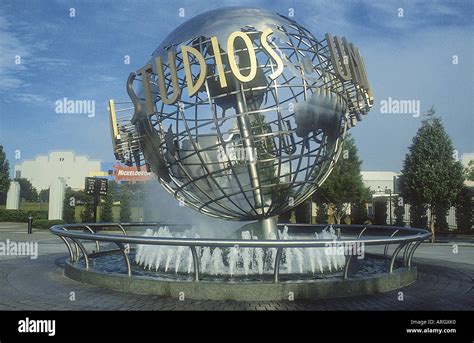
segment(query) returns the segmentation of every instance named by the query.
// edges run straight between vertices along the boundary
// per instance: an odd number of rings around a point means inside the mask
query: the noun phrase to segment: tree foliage
[[[130,222],[131,218],[130,196],[129,194],[123,194],[120,201],[121,206],[120,213],[120,221],[123,222]]]
[[[49,188],[47,189],[42,189],[39,193],[39,201],[44,202],[49,202]]]
[[[458,230],[464,232],[468,232],[473,229],[474,221],[474,188],[464,186],[458,196],[456,200],[456,217]]]
[[[296,219],[297,223],[311,223],[311,201],[307,200],[300,204],[294,208],[294,212]],[[290,212],[290,217],[291,215],[291,210]]]
[[[36,189],[37,188],[34,188],[29,180],[25,178],[18,178],[14,180],[19,183],[20,187],[20,198],[28,202],[33,202],[38,201],[38,193]]]
[[[424,223],[423,212],[424,207],[431,209],[430,222],[434,240],[436,215],[441,216],[450,208],[463,186],[463,169],[461,163],[455,160],[453,153],[454,149],[451,140],[445,131],[441,119],[430,115],[429,119],[423,121],[405,158],[400,179],[401,195],[406,203],[410,203],[412,207],[411,216],[413,226]]]
[[[367,213],[367,208],[366,203],[365,201],[362,201],[355,203],[352,205],[351,212],[351,224],[365,224],[367,223],[369,219]]]
[[[465,178],[470,181],[474,181],[474,160],[470,160],[468,164],[468,167],[465,168]]]
[[[400,202],[398,197],[394,197],[393,199],[392,197],[392,205],[394,209],[394,214],[395,218],[394,223],[395,226],[405,226],[404,218],[405,210],[404,206],[403,201]]]
[[[9,189],[10,183],[9,163],[7,159],[2,145],[0,145],[0,193],[7,193]]]
[[[119,184],[114,181],[108,181],[108,195],[102,197],[101,205],[100,218],[100,222],[111,222],[114,220],[112,210],[114,201],[121,201],[120,221],[129,222],[131,219],[131,200],[137,192],[139,185],[126,183]],[[75,215],[75,207],[79,205],[84,206],[84,210],[80,213],[81,221],[84,222],[92,222],[94,219],[93,196],[84,194],[84,191],[75,191],[68,187],[65,193],[65,197],[63,207],[63,220],[68,223],[72,223],[76,222]]]
[[[77,205],[85,205],[88,201],[88,196],[82,191],[74,191],[68,186],[65,191],[65,195],[63,205],[63,220],[67,223],[76,223],[75,216],[75,209]],[[80,217],[83,217],[82,212]]]
[[[388,201],[387,198],[383,197],[376,197],[378,198],[374,198],[374,224],[381,225],[386,225],[387,223],[388,212],[387,214]]]
[[[354,140],[349,134],[345,139],[342,153],[331,174],[315,193],[312,198],[319,204],[326,204],[331,206],[334,211],[334,216],[336,223],[340,223],[342,219],[346,214],[347,208],[347,204],[356,204],[367,201],[369,192],[363,183],[360,168],[363,161],[359,160],[357,148]]]
[[[113,199],[115,191],[113,186],[111,186],[112,182],[110,180],[108,183],[108,195],[104,197],[104,201],[101,206],[101,222],[113,222],[113,214],[112,210],[113,206]]]
[[[317,204],[318,208],[317,207],[316,223],[320,224],[324,224],[328,223],[328,210],[327,205],[321,202],[322,203]]]

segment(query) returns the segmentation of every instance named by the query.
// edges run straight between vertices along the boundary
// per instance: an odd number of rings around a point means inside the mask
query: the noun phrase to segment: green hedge
[[[46,230],[50,228],[51,226],[59,224],[63,224],[66,222],[62,220],[51,220],[43,219],[39,219],[37,220],[33,220],[33,228],[42,230]]]
[[[0,210],[0,222],[27,222],[28,220],[29,215],[31,214],[33,218],[33,220],[38,219],[47,219],[48,215],[48,211],[37,211],[15,210]]]

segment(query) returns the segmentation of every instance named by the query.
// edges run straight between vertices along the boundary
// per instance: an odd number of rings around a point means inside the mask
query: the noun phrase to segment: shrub
[[[466,186],[464,186],[457,198],[456,205],[456,213],[457,227],[460,232],[474,232],[473,227],[474,229],[474,188],[470,188]]]
[[[382,197],[377,197],[379,198],[374,198],[374,223],[377,225],[386,225],[387,223],[387,216],[388,218],[387,209],[387,199],[386,199]]]
[[[362,201],[363,202],[357,202],[353,204],[352,203],[351,214],[351,223],[354,224],[364,224],[368,222],[367,210],[366,203]]]
[[[0,222],[27,222],[28,220],[29,215],[31,214],[34,220],[37,219],[47,219],[48,213],[47,211],[36,211],[16,210],[0,210]]]
[[[65,224],[65,221],[61,220],[51,220],[43,219],[39,219],[37,220],[33,220],[33,228],[39,229],[42,230],[46,230],[53,226],[53,225],[64,224]]]

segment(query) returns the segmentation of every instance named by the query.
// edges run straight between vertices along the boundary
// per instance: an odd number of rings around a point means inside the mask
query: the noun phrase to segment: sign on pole
[[[108,181],[106,178],[102,178],[86,177],[85,180],[85,193],[88,195],[93,195],[94,199],[94,222],[97,222],[97,207],[99,203],[100,196],[107,196],[108,188]]]
[[[107,196],[108,188],[108,180],[105,178],[86,177],[85,180],[85,193],[88,195],[94,195]]]
[[[85,193],[88,195],[94,195],[95,193],[95,178],[91,177],[86,177],[85,180]]]
[[[108,180],[104,178],[97,178],[98,188],[98,192],[100,196],[107,196],[108,188]]]

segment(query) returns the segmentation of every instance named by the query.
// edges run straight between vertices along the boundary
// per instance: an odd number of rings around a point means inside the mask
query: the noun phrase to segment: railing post
[[[74,245],[74,251],[73,256],[74,254],[73,262],[74,262],[78,261],[79,257],[79,249],[77,243],[71,238],[69,238],[73,241]],[[64,227],[61,228],[65,231],[69,231]]]
[[[393,254],[390,262],[389,273],[393,273],[393,269],[395,261],[397,256],[400,251],[407,243],[403,242],[398,245]]]
[[[122,231],[125,236],[127,236],[127,232],[126,231],[121,224],[118,224],[118,226]]]
[[[406,268],[407,266],[407,260],[408,252],[412,244],[412,242],[410,242],[406,244],[403,255],[403,263]]]
[[[100,250],[99,242],[97,240],[95,241],[96,245],[96,252],[99,252]],[[89,226],[85,225],[85,229],[86,227],[89,231],[90,232],[93,234],[95,234],[95,230],[94,232]]]
[[[384,255],[386,256],[388,252],[388,250],[389,244],[385,244],[384,249]],[[389,236],[392,237],[399,232],[399,229],[397,229]]]
[[[349,255],[347,259],[346,260],[344,268],[343,277],[343,279],[347,279],[348,278],[348,274],[350,263],[352,259],[353,255]]]
[[[130,261],[128,255],[125,250],[125,248],[123,244],[118,242],[115,242],[117,246],[118,246],[122,253],[124,257],[126,264],[127,269],[127,273],[129,277],[132,276],[131,266]]]
[[[359,234],[357,238],[357,239],[361,239],[360,238],[365,231],[367,230],[367,226],[365,227],[364,228]]]
[[[89,262],[87,252],[85,248],[81,242],[73,238],[71,238],[80,249],[84,257],[86,270],[90,269],[89,268]],[[79,258],[78,259],[79,261]]]
[[[412,257],[413,257],[415,251],[418,247],[423,241],[421,240],[417,242],[416,242],[409,253],[408,258],[408,260],[407,265],[409,269],[411,266]]]
[[[199,280],[199,262],[197,253],[196,248],[195,246],[190,246],[191,251],[193,259],[194,271],[194,281],[198,282]]]
[[[278,247],[275,259],[274,274],[274,283],[278,283],[279,281],[279,271],[280,263],[282,255],[283,248],[282,247]]]
[[[70,262],[72,263],[74,262],[74,258],[73,254],[72,249],[69,243],[66,239],[67,238],[65,238],[61,236],[58,237],[64,242],[68,249],[70,257]]]

